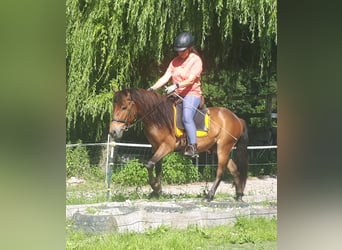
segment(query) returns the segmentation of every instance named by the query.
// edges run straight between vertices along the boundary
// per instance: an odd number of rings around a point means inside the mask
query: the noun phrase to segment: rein
[[[112,121],[115,121],[120,123],[124,123],[125,125],[125,131],[126,131],[130,128],[134,126],[136,123],[141,121],[146,117],[156,110],[156,108],[155,107],[159,106],[164,100],[162,99],[161,101],[156,104],[154,108],[145,114],[145,115],[138,119],[136,119],[136,114],[134,114],[134,118],[131,124],[129,124],[128,119],[130,115],[132,109],[132,105],[136,104],[134,103],[132,104],[130,109],[125,119],[119,119],[113,118]]]

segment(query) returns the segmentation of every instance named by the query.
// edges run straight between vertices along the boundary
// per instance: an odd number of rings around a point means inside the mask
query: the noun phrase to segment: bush
[[[78,146],[74,148],[67,148],[66,151],[66,175],[68,178],[73,176],[75,177],[79,177],[84,176],[84,174],[88,171],[90,167],[90,163],[88,154],[86,148],[81,146]]]
[[[146,185],[148,180],[148,176],[146,168],[144,168],[142,163],[141,163],[136,159],[132,160],[131,159],[128,163],[123,166],[116,168],[114,168],[112,177],[112,181],[117,184],[119,184],[125,186],[141,186]]]
[[[95,166],[90,166],[90,167],[89,171],[86,171],[87,175],[85,176],[89,179],[94,180],[104,180],[106,175],[105,171],[100,167],[93,165]]]
[[[215,179],[216,175],[216,171],[217,167],[214,167],[206,165],[203,169],[201,173],[201,180],[204,181],[213,181]]]
[[[168,184],[181,184],[194,182],[199,180],[200,179],[200,175],[196,166],[194,166],[191,160],[191,159],[177,153],[171,153],[164,158],[163,163],[163,181]]]
[[[193,182],[200,180],[200,175],[196,167],[192,163],[191,159],[187,158],[176,153],[172,153],[164,158],[163,162],[162,177],[163,175],[162,182],[168,184],[181,184]],[[125,186],[142,186],[148,184],[148,174],[146,168],[136,159],[128,161],[128,163],[120,167],[114,168],[113,172],[112,181],[117,184]]]

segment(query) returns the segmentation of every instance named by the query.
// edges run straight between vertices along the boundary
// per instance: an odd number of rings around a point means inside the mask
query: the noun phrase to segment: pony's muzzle
[[[119,139],[121,138],[123,134],[123,130],[110,130],[109,134],[110,134],[113,139]]]
[[[112,138],[117,139],[118,139],[122,138],[123,134],[123,133],[125,130],[126,126],[123,124],[113,124],[116,122],[112,122],[110,127],[109,134],[110,134]]]

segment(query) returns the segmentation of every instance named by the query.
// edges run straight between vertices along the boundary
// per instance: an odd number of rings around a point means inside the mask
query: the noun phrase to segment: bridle
[[[141,117],[137,120],[137,115],[135,112],[134,117],[134,118],[131,123],[128,122],[128,118],[130,117],[132,110],[132,106],[135,104],[134,101],[130,100],[129,103],[131,104],[126,117],[125,119],[121,119],[113,118],[112,121],[113,123],[113,121],[121,123],[124,123],[125,128],[123,129],[126,131],[130,128],[136,123],[143,120],[144,118],[148,116],[156,110],[156,108],[154,108],[148,112],[146,113]],[[164,100],[162,100],[154,107],[156,107]]]
[[[136,119],[136,113],[134,114],[134,118],[131,123],[128,120],[131,115],[132,110],[132,106],[135,104],[131,99],[129,102],[130,106],[126,116],[125,119],[118,119],[114,117],[112,120],[112,122],[115,121],[115,122],[124,123],[124,130],[126,131],[131,127],[133,126],[133,123]]]

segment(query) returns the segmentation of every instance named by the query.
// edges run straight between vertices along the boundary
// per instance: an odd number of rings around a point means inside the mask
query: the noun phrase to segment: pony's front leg
[[[147,167],[149,178],[149,183],[152,189],[154,194],[159,194],[161,191],[161,186],[162,166],[162,159],[168,154],[174,150],[173,145],[174,145],[174,141],[172,141],[164,139],[164,143],[158,146],[149,162],[148,163],[146,167]],[[155,166],[155,171],[156,177],[154,176],[153,169]]]
[[[215,195],[217,189],[222,179],[222,177],[225,171],[223,167],[220,167],[220,165],[218,165],[216,176],[216,178],[211,188],[206,197],[207,201],[212,201]]]
[[[162,166],[161,161],[154,163],[153,161],[149,161],[147,165],[148,174],[149,178],[149,183],[155,194],[160,194],[161,192],[162,187],[161,186]],[[153,173],[153,168],[155,165],[155,170],[156,178]]]
[[[211,188],[206,197],[207,201],[212,201],[215,195],[217,189],[222,179],[223,175],[225,172],[225,164],[227,163],[229,155],[223,155],[223,157],[221,153],[221,156],[219,151],[218,154],[220,156],[218,160],[218,165],[216,173],[216,177],[214,182]]]
[[[216,178],[211,188],[206,197],[207,202],[208,201],[212,201],[216,192],[217,189],[221,181],[221,178]]]

